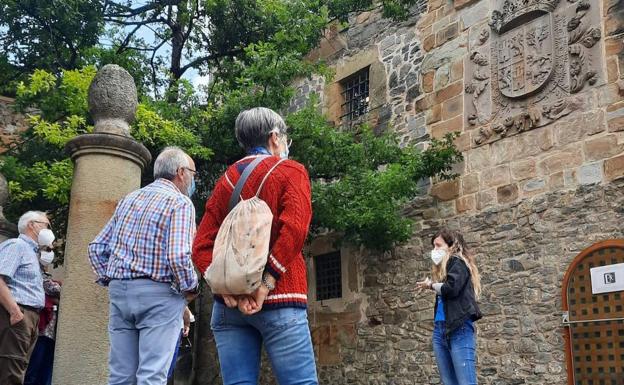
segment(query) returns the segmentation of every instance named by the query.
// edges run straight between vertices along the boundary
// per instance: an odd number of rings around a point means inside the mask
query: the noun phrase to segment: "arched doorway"
[[[593,245],[579,254],[570,265],[563,279],[562,296],[562,305],[564,313],[564,334],[569,385],[624,385],[624,291],[615,291],[592,294],[592,278],[590,269],[598,267],[624,263],[624,240],[609,240]],[[611,273],[604,273],[604,281],[611,281]],[[593,277],[597,281],[596,270]]]

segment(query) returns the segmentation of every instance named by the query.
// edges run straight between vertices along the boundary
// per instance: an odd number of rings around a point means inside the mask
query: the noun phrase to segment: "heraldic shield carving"
[[[553,67],[553,41],[552,18],[551,13],[540,17],[525,25],[521,25],[510,31],[501,35],[501,39],[496,46],[498,57],[497,67],[499,88],[502,94],[510,98],[523,97],[534,93],[543,88],[552,75]]]
[[[548,124],[582,107],[582,98],[575,94],[598,83],[599,78],[596,68],[602,68],[599,41],[601,37],[599,8],[590,0],[493,0],[495,6],[490,15],[489,26],[477,31],[471,31],[469,53],[465,63],[465,78],[466,117],[468,125],[478,128],[473,145],[477,146]]]

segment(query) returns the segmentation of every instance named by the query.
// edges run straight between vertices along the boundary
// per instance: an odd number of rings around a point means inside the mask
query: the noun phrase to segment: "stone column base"
[[[140,187],[142,170],[151,162],[151,155],[144,146],[128,137],[114,134],[97,133],[79,136],[68,143],[66,148],[75,164],[71,193],[65,255],[65,280],[62,288],[54,367],[54,383],[66,385],[105,384],[108,376],[108,362],[109,342],[107,329],[108,325],[108,294],[106,289],[94,283],[95,277],[88,259],[88,245],[104,227],[112,215],[119,200]]]

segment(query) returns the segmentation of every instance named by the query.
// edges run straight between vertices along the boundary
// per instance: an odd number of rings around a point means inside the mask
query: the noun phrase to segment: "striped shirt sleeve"
[[[20,245],[15,240],[10,240],[1,245],[0,254],[0,275],[7,277],[12,279],[14,276],[20,264],[21,260],[22,253],[20,249]]]

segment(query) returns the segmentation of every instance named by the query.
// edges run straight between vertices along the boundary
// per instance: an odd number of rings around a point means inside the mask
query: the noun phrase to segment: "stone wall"
[[[435,204],[435,198],[428,196],[414,200],[409,216],[417,220],[419,229],[409,244],[384,255],[370,255],[362,261],[360,290],[368,305],[363,316],[354,322],[343,314],[323,315],[332,325],[325,339],[315,339],[317,351],[332,350],[336,352],[333,364],[324,363],[322,352],[318,356],[321,384],[440,384],[431,347],[433,316],[433,295],[415,291],[415,282],[429,273],[430,261],[425,256],[430,247],[430,235],[442,225],[461,230],[478,254],[484,292],[480,304],[485,317],[478,323],[478,371],[480,384],[565,384],[567,377],[565,365],[561,323],[561,281],[570,262],[581,250],[598,241],[624,236],[621,224],[624,219],[624,179],[604,186],[596,184],[542,194],[522,201],[490,207],[478,213],[445,219],[427,211]],[[310,315],[313,334],[327,327],[315,321],[315,314]]]
[[[428,194],[414,200],[405,213],[416,221],[412,241],[384,255],[369,255],[362,251],[347,251],[347,258],[357,262],[347,278],[356,288],[340,307],[311,303],[310,319],[322,384],[440,384],[431,349],[433,297],[415,291],[415,282],[428,274],[430,263],[427,256],[430,235],[443,225],[461,230],[477,253],[485,290],[480,303],[485,316],[478,326],[478,371],[481,384],[565,384],[567,377],[561,322],[561,282],[568,265],[580,251],[604,239],[623,238],[624,191],[624,0],[424,0],[417,2],[408,21],[394,24],[374,12],[353,15],[347,28],[332,28],[313,57],[323,57],[342,75],[360,69],[350,63],[362,52],[373,52],[382,64],[384,84],[370,84],[371,89],[383,89],[385,102],[375,106],[369,120],[380,129],[393,129],[404,141],[426,146],[427,141],[450,132],[460,132],[457,142],[465,161],[455,166],[460,178],[447,182],[432,181]],[[328,83],[319,78],[301,80],[291,109],[297,109],[315,92],[328,114],[339,97],[335,91],[340,75]]]
[[[27,123],[24,116],[16,112],[13,107],[14,105],[14,100],[8,97],[0,96],[0,151],[3,151],[4,147],[15,139],[19,133],[27,128]]]
[[[14,100],[11,98],[0,96],[0,153],[6,151],[8,144],[14,142],[17,138],[19,133],[27,128],[27,123],[25,117],[14,110]],[[5,205],[9,197],[8,184],[4,176],[0,173],[0,242],[18,235],[17,226],[7,220],[4,216],[2,206]]]

